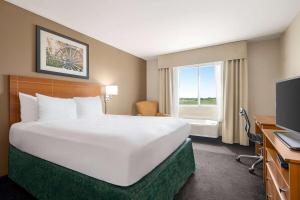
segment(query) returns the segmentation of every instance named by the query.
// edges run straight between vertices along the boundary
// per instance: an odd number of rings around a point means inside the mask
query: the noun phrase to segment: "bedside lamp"
[[[107,112],[107,105],[112,98],[112,96],[117,95],[118,95],[118,86],[114,85],[109,85],[105,87],[105,115]]]

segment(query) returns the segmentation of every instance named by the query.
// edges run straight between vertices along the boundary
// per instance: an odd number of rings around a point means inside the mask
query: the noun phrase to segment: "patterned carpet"
[[[258,200],[262,200],[265,198],[265,194],[262,181],[262,170],[261,166],[256,170],[256,174],[253,175],[248,172],[248,168],[251,164],[251,160],[244,160],[240,163],[235,161],[235,156],[238,154],[252,154],[254,150],[253,146],[249,147],[246,147],[238,145],[226,145],[221,143],[220,140],[203,138],[193,138],[193,145],[197,169],[195,173],[184,186],[174,199],[179,200]],[[2,177],[0,180],[0,200],[29,200],[34,199],[32,196],[13,182],[7,177]]]

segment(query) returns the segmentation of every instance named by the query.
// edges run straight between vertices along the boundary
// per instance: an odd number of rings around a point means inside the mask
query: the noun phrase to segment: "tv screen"
[[[292,79],[288,80],[282,81],[276,83],[276,124],[283,128],[299,133],[300,133],[300,77]]]

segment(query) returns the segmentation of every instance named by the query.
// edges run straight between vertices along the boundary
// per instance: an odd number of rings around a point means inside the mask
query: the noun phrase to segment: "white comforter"
[[[98,119],[88,120],[78,119],[74,120],[56,121],[38,122],[16,123],[11,127],[9,140],[11,144],[20,150],[43,159],[109,183],[121,186],[128,186],[135,183],[151,171],[179,147],[189,134],[190,128],[187,123],[177,119],[165,117],[147,117],[106,115]]]

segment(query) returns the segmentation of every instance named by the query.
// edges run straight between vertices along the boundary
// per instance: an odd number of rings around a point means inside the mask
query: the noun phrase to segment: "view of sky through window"
[[[216,103],[217,90],[216,90],[215,65],[213,64],[208,64],[206,65],[186,67],[179,68],[179,92],[180,104],[214,104]],[[200,103],[198,101],[198,94],[200,99]]]

